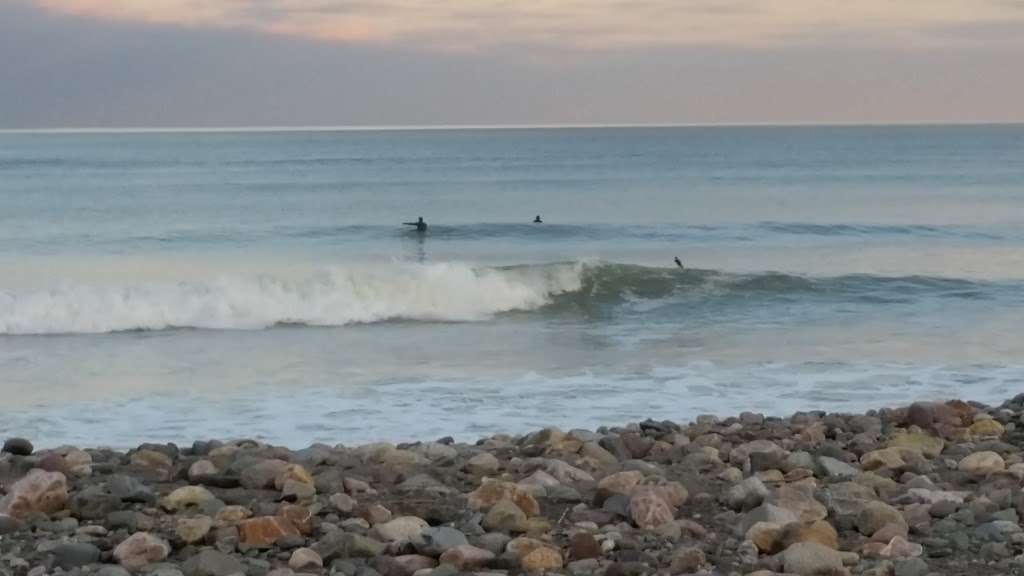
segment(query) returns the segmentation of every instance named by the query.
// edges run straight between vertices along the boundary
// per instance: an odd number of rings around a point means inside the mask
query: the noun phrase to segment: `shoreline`
[[[297,451],[248,440],[195,442],[190,446],[148,443],[126,451],[77,447],[37,450],[25,439],[7,439],[0,460],[0,574],[31,576],[58,573],[124,576],[127,572],[173,576],[286,576],[297,573],[355,576],[450,576],[459,572],[515,574],[553,572],[573,575],[640,576],[651,574],[863,574],[871,576],[991,575],[1024,572],[1024,397],[1023,393],[997,406],[961,401],[925,402],[857,414],[804,412],[780,419],[747,412],[727,419],[703,416],[688,424],[654,420],[594,431],[548,428],[520,436],[496,435],[469,444],[447,439],[401,444],[378,443],[352,447],[317,444]]]

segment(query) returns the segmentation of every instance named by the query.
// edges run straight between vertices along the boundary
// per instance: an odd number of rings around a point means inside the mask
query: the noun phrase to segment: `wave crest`
[[[582,264],[510,269],[477,269],[461,263],[441,263],[326,268],[306,277],[292,279],[269,276],[245,277],[223,277],[207,283],[196,282],[115,287],[72,285],[26,292],[0,292],[0,334],[55,334],[92,333],[179,328],[228,329],[259,329],[281,324],[299,324],[315,326],[339,326],[395,320],[450,321],[480,321],[502,312],[537,309],[549,303],[553,295],[580,289]]]

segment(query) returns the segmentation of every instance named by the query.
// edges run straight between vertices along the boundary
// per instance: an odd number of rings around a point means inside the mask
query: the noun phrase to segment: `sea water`
[[[804,409],[851,411],[935,398],[959,397],[996,402],[1024,388],[1024,126],[922,126],[918,127],[733,127],[87,133],[1,133],[0,147],[0,434],[28,436],[44,447],[64,444],[128,446],[139,442],[251,437],[293,446],[454,436],[468,440],[495,432],[520,432],[547,425],[590,428],[650,418],[684,421],[702,413],[728,415],[749,410],[781,415]],[[430,227],[424,235],[402,224],[423,216]]]

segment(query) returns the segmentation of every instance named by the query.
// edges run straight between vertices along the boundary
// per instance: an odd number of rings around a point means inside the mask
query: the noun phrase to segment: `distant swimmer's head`
[[[534,220],[533,222],[536,223],[542,223],[542,220],[540,215],[537,215]]]

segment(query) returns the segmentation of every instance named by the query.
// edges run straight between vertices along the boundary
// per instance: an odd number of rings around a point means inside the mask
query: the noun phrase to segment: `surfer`
[[[422,216],[415,222],[403,222],[404,225],[412,226],[416,227],[417,232],[426,232],[427,228],[427,225],[424,220]]]
[[[542,223],[542,220],[540,215],[537,215],[533,221],[533,223]]]
[[[677,255],[674,259],[675,264],[681,269],[684,269],[684,267],[680,259],[679,259]]]

